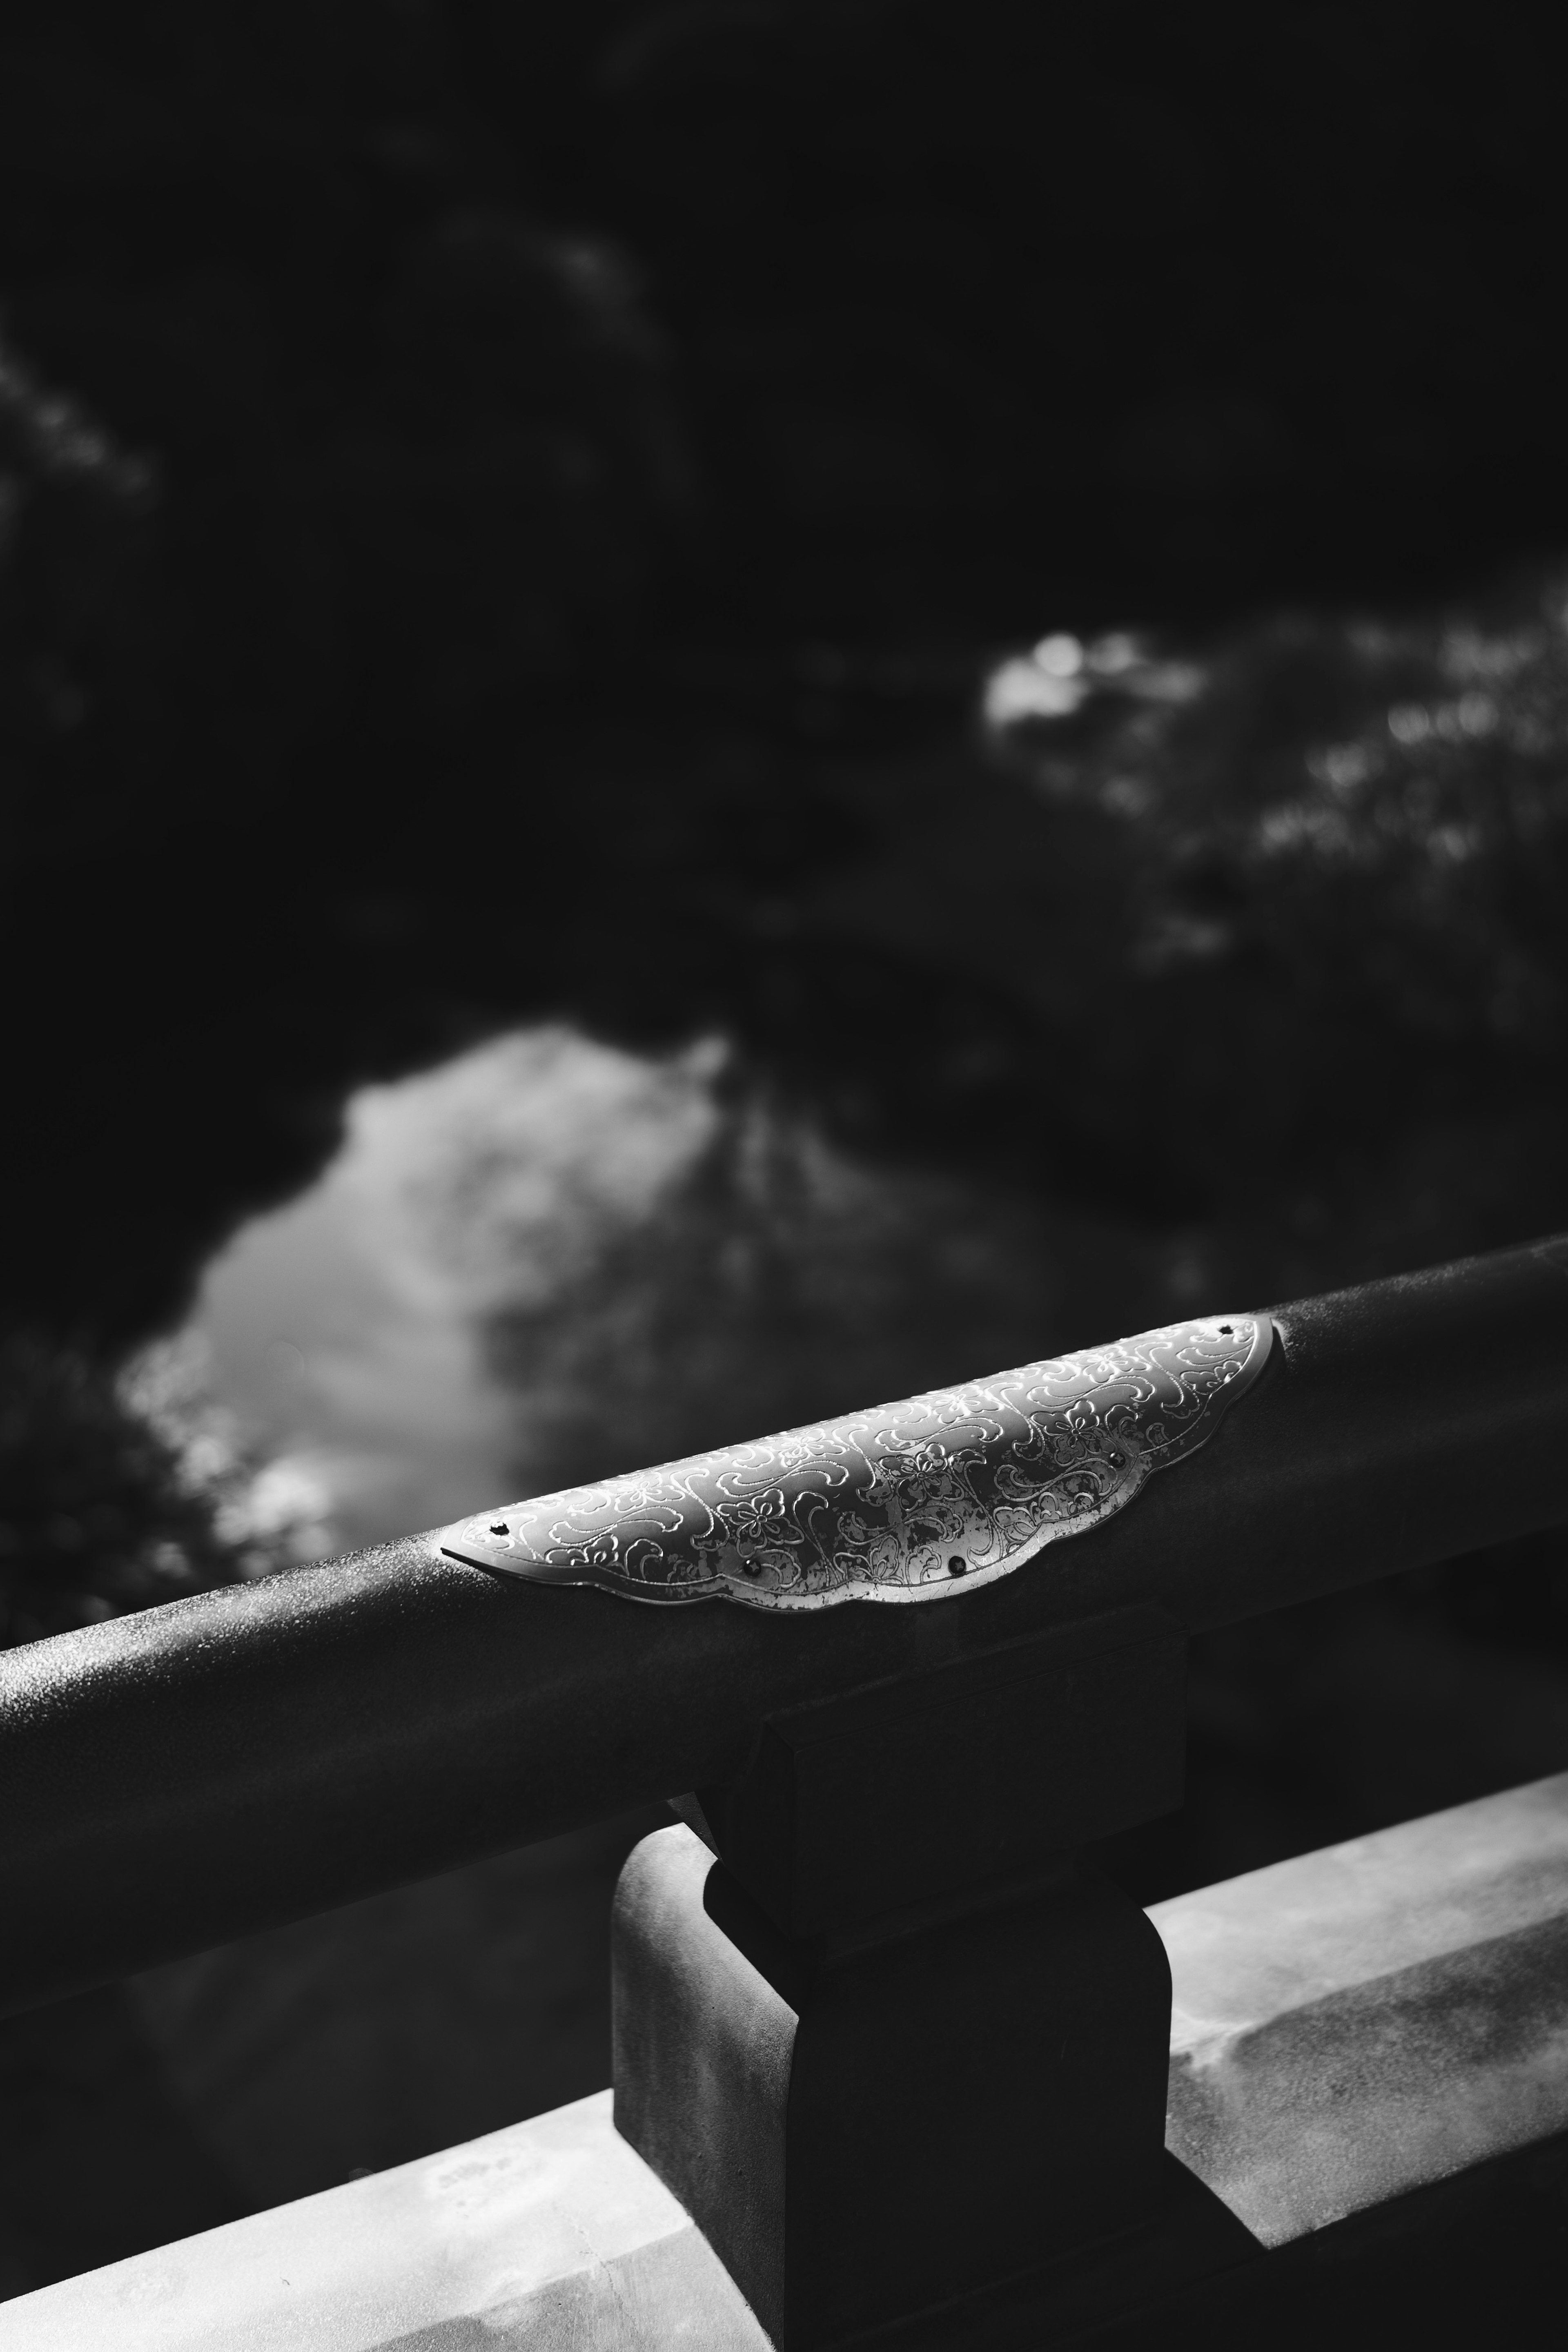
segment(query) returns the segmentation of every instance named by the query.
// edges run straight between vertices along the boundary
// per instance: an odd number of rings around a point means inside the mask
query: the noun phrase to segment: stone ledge
[[[1493,2208],[1554,2263],[1568,2160],[1568,1773],[1282,1864],[1152,1907],[1172,1963],[1175,1992],[1167,2134],[1174,2187],[1169,2217],[1147,2244],[1093,2250],[1019,2294],[937,2320],[922,2339],[948,2346],[1036,2344],[1043,2311],[1061,2343],[1154,2326],[1189,2305],[1228,2345],[1221,2311],[1237,2305],[1237,2342],[1313,2311],[1312,2280],[1340,2271],[1363,2303],[1380,2259],[1407,2318],[1411,2258],[1484,2267]],[[686,2212],[614,2130],[608,2091],[509,2129],[10,2301],[0,2332],[13,2352],[768,2352],[768,2337]]]
[[[1270,2248],[1568,2127],[1568,1773],[1300,1857],[1151,1907],[1172,1964],[1174,1998],[1167,2147]]]
[[[767,2352],[767,2337],[684,2210],[613,2130],[609,2091],[424,2160],[373,2175],[11,2301],[0,2327],[8,2352],[503,2352],[509,2346],[572,2347],[572,2352],[632,2352],[683,2346],[705,2352]]]

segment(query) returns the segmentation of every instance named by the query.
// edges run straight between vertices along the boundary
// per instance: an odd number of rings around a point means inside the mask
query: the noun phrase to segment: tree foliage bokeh
[[[861,1301],[854,1366],[886,1360],[857,1214],[812,1207],[817,1136],[859,1173],[913,1170],[935,1202],[1002,1186],[982,1233],[898,1231],[884,1273],[955,1318],[988,1283],[1015,1319],[1048,1311],[1071,1227],[1087,1300],[1169,1272],[1169,1305],[1281,1297],[1567,1226],[1568,456],[1553,298],[1563,239],[1559,28],[1519,0],[1047,5],[910,0],[13,0],[0,31],[0,982],[7,1014],[0,1324],[0,1641],[27,1640],[267,1568],[267,1543],[229,1510],[231,1475],[120,1376],[126,1350],[177,1318],[203,1258],[248,1213],[307,1184],[336,1148],[346,1096],[525,1022],[563,1021],[638,1047],[723,1038],[737,1077],[726,1130],[660,1239],[679,1295],[638,1291],[643,1261],[612,1249],[558,1318],[555,1361],[611,1336],[699,1367],[641,1408],[684,1444],[683,1412],[763,1412],[784,1370],[807,1393],[822,1317]],[[1118,1866],[1145,1897],[1548,1769],[1561,1755],[1568,1566],[1551,1538],[1197,1644],[1188,1811]],[[224,2219],[237,2192],[146,2087],[147,2054],[109,1994],[4,2039],[0,2294]],[[247,2053],[260,1981],[293,2032],[317,1979],[242,1948],[231,1957]],[[423,2125],[353,2110],[325,2064],[319,2085],[372,2163],[415,2152]],[[445,2131],[485,2129],[564,2086],[491,2082]],[[536,1365],[542,1319],[497,1315],[497,1360]],[[371,1926],[401,2079],[407,2042],[384,1920]],[[343,2004],[365,2006],[351,1932]]]
[[[1210,1286],[1276,1297],[1564,1223],[1563,912],[1568,690],[1554,556],[1568,523],[1550,284],[1563,210],[1550,134],[1555,35],[1534,15],[1408,6],[1074,10],[908,0],[602,0],[563,13],[462,0],[137,5],[65,0],[11,11],[0,51],[0,749],[11,1124],[0,1297],[6,1321],[100,1368],[176,1314],[203,1255],[244,1213],[303,1183],[332,1150],[347,1090],[525,1018],[562,1016],[633,1044],[716,1034],[856,1152],[999,1174],[1039,1197],[1182,1236]],[[1089,648],[1071,706],[977,723],[998,662],[1051,631]]]

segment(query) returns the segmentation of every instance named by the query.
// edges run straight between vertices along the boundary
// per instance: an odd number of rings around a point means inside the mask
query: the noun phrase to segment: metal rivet
[[[966,1573],[967,1563],[959,1556],[950,1556],[947,1565],[950,1575],[956,1577]]]

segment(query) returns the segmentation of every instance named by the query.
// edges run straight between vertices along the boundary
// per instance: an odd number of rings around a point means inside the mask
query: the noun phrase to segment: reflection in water
[[[498,1313],[540,1311],[567,1293],[613,1236],[643,1224],[702,1149],[716,1121],[711,1089],[718,1057],[710,1046],[650,1064],[551,1029],[498,1040],[427,1075],[361,1090],[347,1108],[347,1140],[338,1159],[305,1197],[246,1226],[209,1268],[179,1350],[189,1396],[219,1406],[246,1450],[263,1460],[249,1497],[258,1522],[294,1521],[296,1555],[320,1555],[439,1523],[501,1494],[528,1436],[527,1422],[487,1360],[486,1321]]]
[[[1467,1250],[1560,1216],[1559,1033],[1567,610],[1557,592],[1518,630],[1272,624],[1214,655],[1176,661],[1133,636],[1047,637],[992,677],[985,740],[1045,817],[983,875],[988,944],[1018,1002],[1042,989],[1072,1055],[1021,1064],[1028,1087],[1071,1089],[1077,1172],[1133,1169],[1155,1215],[1176,1177],[1207,1221],[1163,1237],[997,1185],[978,1114],[964,1181],[858,1163],[709,1042],[653,1060],[555,1027],[499,1039],[436,1071],[355,1097],[341,1157],[308,1197],[246,1227],[210,1269],[187,1334],[140,1368],[141,1391],[181,1428],[194,1472],[225,1475],[260,1566],[290,1546],[300,1558],[1216,1307],[1242,1307]],[[605,1915],[618,1855],[639,1825],[622,1822],[152,1972],[133,1990],[141,2018],[204,2133],[254,2198],[277,2200],[490,2127],[598,2085],[609,2073]],[[1375,1593],[1224,1630],[1194,1653],[1192,1799],[1170,1842],[1129,1867],[1147,1899],[1554,1769],[1568,1705],[1556,1661],[1477,1660],[1462,1639]],[[951,872],[928,848],[952,780],[908,820],[918,775],[900,773],[887,887],[856,918],[952,936]],[[852,1033],[932,1130],[956,1116],[925,1060],[919,1010],[903,1001]],[[1516,1089],[1500,1109],[1481,1081],[1496,1065]],[[954,993],[968,962],[933,967]]]
[[[658,1059],[621,1052],[560,1026],[501,1038],[426,1075],[359,1094],[340,1158],[308,1196],[247,1226],[209,1271],[186,1341],[141,1375],[184,1379],[186,1423],[262,1461],[243,1498],[254,1531],[306,1557],[1216,1306],[1243,1306],[1445,1257],[1561,1219],[1561,851],[1568,819],[1568,598],[1552,579],[1491,614],[1375,622],[1278,615],[1180,654],[1135,634],[1051,635],[991,672],[979,729],[1009,853],[972,864],[939,856],[962,780],[941,762],[873,777],[879,882],[853,901],[859,944],[886,950],[889,996],[835,1030],[900,1111],[884,1131],[956,1138],[974,1172],[958,1181],[855,1162],[740,1069],[715,1038]],[[1123,1204],[1196,1220],[1163,1240],[997,1186],[988,1116],[1039,1117],[1048,1182],[1117,1181]],[[932,1005],[962,1006],[977,972],[1035,1036],[990,1094],[956,1083]],[[818,908],[812,968],[831,972],[841,916]],[[931,951],[929,991],[909,992],[908,940]]]
[[[927,846],[952,801],[950,778],[909,816],[919,773],[900,772],[883,884],[855,919],[963,940],[963,961],[934,965],[935,985],[958,995],[980,933],[1014,1002],[1049,1003],[1071,1055],[1022,1064],[1028,1087],[1071,1089],[1081,1164],[1136,1172],[1156,1213],[1171,1177],[1187,1175],[1207,1222],[1163,1238],[996,1185],[978,1115],[965,1181],[859,1164],[708,1042],[653,1060],[553,1027],[499,1039],[436,1071],[356,1097],[341,1156],[308,1196],[246,1227],[208,1271],[188,1333],[140,1369],[141,1391],[180,1427],[195,1473],[224,1476],[257,1564],[339,1548],[1215,1307],[1241,1307],[1503,1239],[1542,1164],[1540,1224],[1557,1223],[1560,1185],[1532,1103],[1557,1100],[1561,944],[1553,847],[1563,840],[1568,626],[1556,592],[1518,629],[1272,623],[1203,658],[1169,658],[1139,638],[1048,636],[992,677],[985,740],[1037,811],[954,933],[953,874]],[[133,1989],[141,2018],[204,2133],[252,2197],[274,2200],[479,2131],[598,2086],[609,2073],[605,1913],[626,1822],[531,1850],[152,1973]],[[1194,1657],[1193,1801],[1164,1863],[1144,1861],[1145,1892],[1166,1893],[1551,1769],[1563,1752],[1563,1689],[1556,1665],[1499,1665],[1488,1691],[1465,1644],[1371,1595],[1219,1634]],[[935,1130],[957,1115],[926,1061],[919,1006],[855,1025],[881,1075]],[[1500,1120],[1480,1080],[1506,1051],[1526,1110]],[[1376,943],[1364,975],[1345,940]]]
[[[196,1469],[259,1464],[237,1493],[234,1517],[264,1562],[283,1545],[299,1558],[436,1523],[492,1502],[1006,1365],[1197,1304],[1193,1259],[996,1192],[854,1165],[800,1119],[747,1087],[716,1043],[646,1060],[552,1027],[501,1038],[434,1072],[356,1097],[341,1156],[308,1196],[248,1225],[209,1269],[186,1334],[140,1368],[141,1394],[179,1424]],[[559,1840],[150,1972],[131,1987],[139,2018],[186,2109],[246,2195],[273,2202],[473,2135],[598,2087],[609,2075],[607,1912],[614,1875],[629,1842],[656,1823],[643,1816]]]
[[[1153,1320],[1189,1300],[1145,1244],[971,1186],[856,1166],[800,1120],[742,1087],[718,1042],[649,1060],[550,1027],[500,1038],[426,1076],[365,1089],[350,1104],[343,1151],[307,1196],[247,1225],[208,1269],[187,1332],[141,1368],[142,1392],[183,1387],[186,1428],[228,1440],[256,1462],[235,1516],[305,1559],[438,1524],[496,1501],[637,1465],[1024,1360],[1060,1343],[1113,1336],[1106,1318]]]

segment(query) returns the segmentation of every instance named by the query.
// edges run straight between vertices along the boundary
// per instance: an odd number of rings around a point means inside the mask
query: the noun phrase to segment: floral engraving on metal
[[[443,1529],[434,1540],[446,1557],[543,1584],[591,1584],[646,1602],[674,1603],[723,1598],[777,1610],[815,1609],[851,1600],[904,1602],[956,1596],[1009,1573],[1050,1543],[1086,1532],[1128,1505],[1153,1474],[1191,1454],[1262,1368],[1273,1337],[1267,1315],[1199,1318],[980,1381],[586,1486],[536,1497]]]

